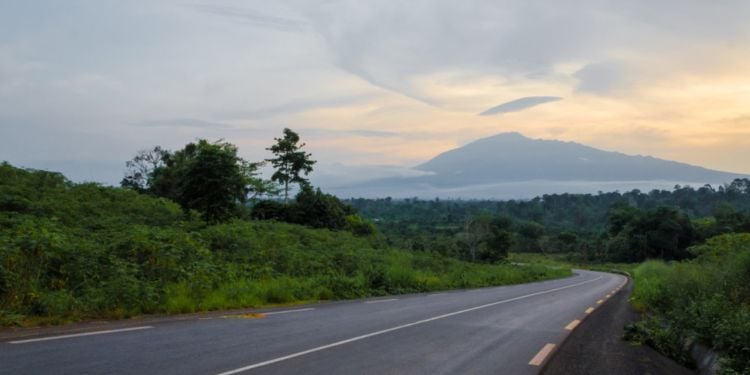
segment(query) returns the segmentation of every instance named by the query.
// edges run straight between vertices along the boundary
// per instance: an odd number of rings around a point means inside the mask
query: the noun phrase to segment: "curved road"
[[[196,315],[189,318],[115,322],[100,330],[73,333],[41,329],[28,333],[0,335],[0,373],[5,374],[193,374],[407,374],[536,374],[547,357],[576,324],[626,282],[624,276],[577,270],[575,276],[563,279],[511,286],[398,296],[264,310],[264,314],[232,315]]]

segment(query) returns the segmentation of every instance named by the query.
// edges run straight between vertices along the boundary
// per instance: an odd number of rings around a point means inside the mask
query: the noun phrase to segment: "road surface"
[[[26,333],[0,336],[0,374],[11,374],[358,374],[536,374],[548,357],[577,324],[625,283],[626,279],[618,275],[576,270],[575,276],[563,279],[510,286],[388,297],[265,310],[263,314],[195,315],[190,318],[115,322],[97,330],[68,332],[42,329]]]

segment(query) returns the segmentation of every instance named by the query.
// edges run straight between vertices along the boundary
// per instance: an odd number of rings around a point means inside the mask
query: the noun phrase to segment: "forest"
[[[653,258],[676,260],[688,258],[687,248],[719,234],[750,231],[750,180],[738,179],[716,188],[708,185],[696,189],[689,186],[675,186],[673,191],[657,190],[646,193],[636,190],[624,193],[614,192],[594,194],[563,194],[545,195],[528,200],[494,201],[470,200],[420,200],[415,198],[403,200],[383,199],[352,199],[347,201],[366,218],[372,221],[391,243],[400,247],[417,251],[431,251],[464,259],[470,259],[472,246],[464,238],[488,239],[494,223],[507,233],[507,249],[511,252],[539,252],[547,254],[564,254],[568,260],[576,262],[638,262]],[[484,246],[487,241],[481,239],[479,246]]]

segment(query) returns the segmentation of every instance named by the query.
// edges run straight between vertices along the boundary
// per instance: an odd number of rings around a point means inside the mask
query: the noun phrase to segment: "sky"
[[[139,150],[159,145],[175,150],[197,138],[223,139],[237,145],[243,158],[253,161],[270,157],[266,149],[286,126],[298,132],[317,161],[318,179],[341,180],[416,173],[409,168],[445,151],[495,133],[515,131],[530,137],[573,141],[608,150],[647,155],[734,172],[750,172],[750,1],[706,1],[376,1],[223,1],[0,0],[0,159],[23,167],[60,170],[73,179],[116,184],[123,175],[124,163]]]

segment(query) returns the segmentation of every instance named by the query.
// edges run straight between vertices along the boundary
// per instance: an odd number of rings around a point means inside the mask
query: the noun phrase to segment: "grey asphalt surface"
[[[628,299],[632,290],[632,283],[628,283],[622,290],[588,318],[585,322],[568,337],[546,364],[542,372],[543,375],[598,374],[639,375],[685,375],[696,373],[680,365],[649,347],[630,343],[623,339],[624,328],[626,324],[640,320],[639,314],[634,311]]]
[[[263,310],[268,314],[261,318],[244,318],[212,314],[138,322],[153,328],[50,340],[13,343],[9,342],[67,334],[64,329],[2,332],[0,346],[0,374],[217,374],[238,370],[251,374],[536,374],[541,368],[528,363],[547,343],[560,344],[570,332],[564,328],[575,319],[584,319],[586,308],[601,306],[596,303],[626,281],[624,276],[577,270],[575,276],[563,279],[511,286],[388,297]],[[103,329],[137,328],[132,321],[110,323]]]

